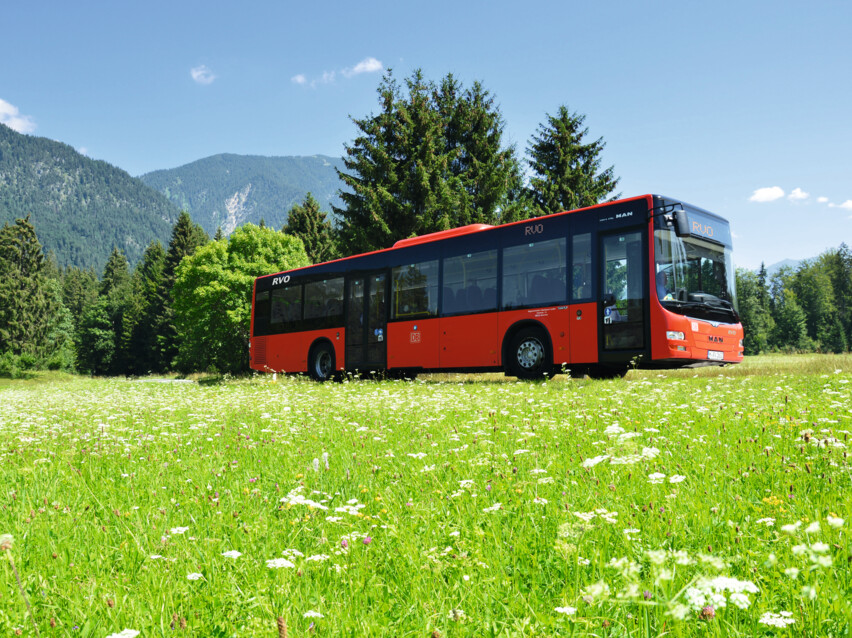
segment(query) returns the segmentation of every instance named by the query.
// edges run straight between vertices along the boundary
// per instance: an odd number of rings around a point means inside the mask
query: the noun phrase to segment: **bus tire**
[[[324,382],[332,378],[335,372],[335,355],[334,350],[330,344],[326,342],[320,342],[312,348],[309,355],[308,370],[310,377],[314,380],[320,382]]]
[[[509,373],[520,379],[529,380],[553,376],[552,356],[547,339],[542,329],[532,327],[527,327],[518,331],[511,340],[508,355],[508,363]]]

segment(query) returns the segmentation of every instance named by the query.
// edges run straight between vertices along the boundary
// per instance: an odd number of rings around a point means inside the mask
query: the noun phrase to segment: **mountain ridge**
[[[212,236],[219,227],[227,237],[240,224],[250,222],[257,224],[262,220],[271,227],[279,228],[286,223],[288,213],[293,205],[300,203],[309,191],[325,210],[330,210],[332,204],[339,204],[338,192],[342,185],[335,169],[344,167],[341,159],[322,155],[290,156],[241,155],[230,153],[220,153],[171,169],[163,169],[143,174],[139,177],[144,183],[165,195],[172,203],[184,210]]]
[[[126,172],[104,161],[88,158],[66,144],[46,138],[21,134],[0,123],[0,224],[29,216],[46,252],[53,251],[60,266],[94,267],[100,272],[114,246],[120,248],[132,264],[139,260],[148,244],[155,239],[166,243],[180,211],[161,194]]]

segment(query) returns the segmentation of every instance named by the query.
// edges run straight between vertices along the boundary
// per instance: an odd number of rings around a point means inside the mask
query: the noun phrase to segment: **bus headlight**
[[[666,335],[668,340],[678,340],[683,341],[685,338],[684,333],[680,331],[667,331]]]

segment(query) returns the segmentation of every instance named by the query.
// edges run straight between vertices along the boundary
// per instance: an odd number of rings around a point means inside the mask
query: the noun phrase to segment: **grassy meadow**
[[[736,367],[665,372],[631,371],[625,379],[607,381],[556,379],[528,384],[497,375],[425,376],[413,382],[358,380],[319,385],[302,378],[199,379],[193,382],[40,376],[21,381],[0,380],[0,536],[0,586],[0,633],[90,637],[175,636],[848,636],[851,628],[852,494],[848,438],[852,425],[852,357],[848,356],[756,357]]]

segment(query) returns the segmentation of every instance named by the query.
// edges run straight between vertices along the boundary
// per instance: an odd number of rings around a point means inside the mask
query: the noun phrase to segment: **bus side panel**
[[[598,359],[598,304],[592,301],[591,303],[575,304],[569,307],[570,315],[568,319],[570,338],[570,363],[596,363]]]
[[[440,327],[438,318],[388,323],[387,327],[388,339],[388,368],[420,368],[427,369],[440,367],[439,356]]]
[[[441,368],[450,368],[487,367],[500,365],[500,343],[498,339],[498,312],[473,315],[439,318],[440,342],[439,360]]]
[[[517,323],[532,321],[541,324],[548,331],[553,347],[553,361],[555,365],[569,364],[572,360],[571,347],[571,330],[575,327],[571,323],[571,306],[550,306],[548,307],[506,311],[500,314],[499,328],[500,344],[501,346],[508,330]]]
[[[272,372],[306,372],[308,368],[308,356],[310,348],[316,339],[325,338],[332,343],[335,350],[335,361],[337,370],[344,369],[344,330],[340,328],[334,328],[297,333],[270,335],[263,337],[253,337],[252,342],[252,368]],[[265,363],[255,361],[255,354],[258,350],[257,343],[260,339],[266,340],[265,347]]]

